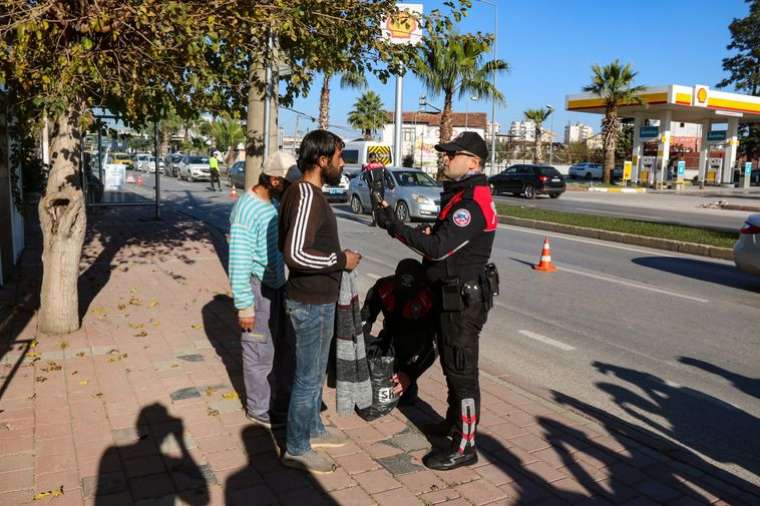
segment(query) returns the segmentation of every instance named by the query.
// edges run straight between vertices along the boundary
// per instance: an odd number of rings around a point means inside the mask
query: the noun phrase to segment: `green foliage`
[[[215,148],[223,152],[231,147],[233,148],[245,141],[245,130],[239,118],[224,112],[222,115],[212,122],[203,122],[210,126],[208,133],[213,140]]]
[[[355,102],[353,110],[348,113],[348,123],[353,127],[363,132],[363,138],[366,140],[371,140],[375,131],[382,127],[385,122],[385,110],[381,99],[379,95],[372,91],[367,91]]]
[[[732,37],[731,42],[726,48],[730,51],[736,52],[731,56],[723,59],[723,69],[730,75],[717,84],[718,88],[732,87],[736,90],[756,96],[760,96],[760,33],[757,29],[760,25],[760,0],[746,0],[750,4],[748,16],[740,19],[734,19],[729,28]],[[739,134],[740,138],[739,151],[750,159],[760,158],[760,125],[753,125],[745,124],[741,126]]]

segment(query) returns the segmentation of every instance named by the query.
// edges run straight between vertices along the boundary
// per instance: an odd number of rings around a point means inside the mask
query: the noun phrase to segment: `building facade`
[[[16,168],[12,166],[10,158],[10,138],[3,90],[0,88],[0,287],[7,283],[12,273],[24,247],[24,222],[16,204],[15,195],[21,194],[21,176]]]
[[[576,123],[572,124],[565,125],[564,140],[564,144],[583,142],[590,138],[594,135],[592,127],[582,123]]]

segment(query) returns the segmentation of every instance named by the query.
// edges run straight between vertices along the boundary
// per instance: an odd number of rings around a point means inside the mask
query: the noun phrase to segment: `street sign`
[[[708,132],[707,138],[708,142],[722,142],[726,140],[726,130],[718,130],[716,131],[712,131]]]
[[[659,126],[641,126],[639,130],[639,139],[650,139],[657,138],[659,134]]]
[[[384,38],[395,44],[415,44],[421,42],[422,34],[421,26],[419,21],[423,12],[423,4],[398,3],[397,7],[399,11],[397,15],[388,17],[384,23],[383,34]]]

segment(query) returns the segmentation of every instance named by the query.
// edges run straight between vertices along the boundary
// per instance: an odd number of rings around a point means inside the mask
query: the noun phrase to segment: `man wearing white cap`
[[[257,184],[245,192],[232,209],[230,223],[229,277],[242,335],[243,374],[246,392],[246,412],[249,419],[264,426],[282,425],[286,418],[295,365],[294,332],[285,311],[285,277],[283,256],[278,247],[278,200],[289,183],[285,179],[287,172],[296,162],[293,156],[283,152],[277,152],[268,158]]]

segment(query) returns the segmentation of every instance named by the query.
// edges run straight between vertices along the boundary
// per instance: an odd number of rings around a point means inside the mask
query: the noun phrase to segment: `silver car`
[[[179,178],[188,181],[197,181],[199,180],[210,181],[210,176],[209,159],[207,156],[185,155],[180,163]]]
[[[385,199],[393,209],[398,219],[404,222],[416,219],[421,220],[434,220],[439,214],[441,186],[430,176],[418,169],[393,167],[384,169]],[[371,207],[368,183],[361,174],[351,179],[349,187],[350,202],[353,212],[357,214],[369,213]]]
[[[760,275],[760,214],[753,214],[748,217],[740,231],[740,235],[734,247],[734,257],[736,266],[741,270],[753,274]]]

